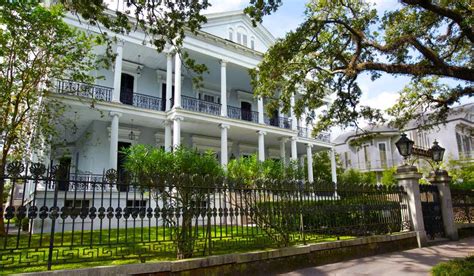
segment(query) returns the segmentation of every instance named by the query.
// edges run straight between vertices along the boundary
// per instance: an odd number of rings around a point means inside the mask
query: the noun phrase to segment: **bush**
[[[452,178],[452,182],[451,184],[453,188],[464,189],[474,189],[474,162],[471,160],[450,160],[447,165],[446,168]]]
[[[440,263],[432,268],[432,276],[449,276],[453,275],[460,276],[470,276],[474,275],[474,256],[470,256],[464,259],[456,259],[445,262]]]
[[[344,185],[353,186],[367,185],[367,184],[371,185],[375,185],[377,184],[376,173],[374,172],[361,172],[357,170],[353,169],[348,169],[350,170],[347,170],[343,173],[338,175],[338,183],[340,183]]]
[[[396,167],[392,167],[392,168],[384,170],[382,174],[381,183],[383,185],[387,186],[398,185],[398,182],[396,178],[395,179],[396,169],[397,171]]]
[[[289,202],[265,202],[257,204],[260,212],[268,216],[267,221],[273,220],[277,223],[285,223],[290,231],[299,231],[302,218],[305,232],[310,233],[327,234],[350,235],[361,236],[359,235],[382,234],[401,231],[401,210],[399,202],[380,199],[380,195],[362,197],[362,194],[357,197],[348,197],[337,200],[306,201],[300,202],[291,201]]]

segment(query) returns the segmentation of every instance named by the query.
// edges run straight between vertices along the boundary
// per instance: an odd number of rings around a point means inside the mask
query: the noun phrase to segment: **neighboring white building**
[[[336,181],[335,156],[329,133],[324,133],[315,138],[311,136],[312,126],[305,123],[306,114],[297,120],[293,110],[288,114],[277,112],[269,117],[264,112],[266,100],[253,96],[248,69],[256,68],[264,53],[276,40],[261,24],[254,28],[249,17],[241,11],[207,14],[208,21],[197,35],[188,34],[184,41],[183,48],[194,60],[207,66],[210,73],[203,75],[203,88],[195,88],[192,84],[192,75],[185,69],[180,57],[168,48],[159,54],[153,47],[142,44],[146,37],[138,30],[126,36],[118,35],[119,41],[115,46],[116,60],[112,69],[92,73],[98,76],[105,76],[93,86],[61,80],[57,82],[57,94],[53,96],[70,106],[65,115],[76,122],[76,128],[63,130],[60,139],[66,142],[66,146],[53,148],[46,161],[51,165],[65,164],[71,166],[71,176],[83,181],[101,179],[103,172],[111,168],[121,171],[123,159],[120,149],[138,143],[152,145],[170,150],[175,146],[185,145],[202,151],[214,150],[224,167],[230,158],[237,158],[256,153],[261,161],[267,159],[296,160],[309,162],[308,180],[313,181],[312,162],[312,152],[330,150],[333,161],[333,180]],[[94,198],[94,187],[85,184],[79,188],[79,197],[69,187],[69,192],[60,192],[57,199],[57,207],[87,208],[97,205],[98,198]],[[109,202],[101,202],[99,206],[153,207],[157,204],[148,200],[125,200],[114,187],[110,192]],[[55,187],[38,186],[37,196],[43,197],[45,206],[53,206],[52,192]],[[93,32],[99,32],[95,26],[85,25],[74,16],[67,16],[65,20],[71,25]],[[84,89],[88,92],[81,95],[96,98],[95,109],[90,109],[90,102],[85,96],[81,101],[75,96],[60,94],[66,92],[76,91],[79,96]],[[27,194],[32,195],[32,185]]]
[[[353,131],[344,133],[333,140],[336,151],[342,164],[343,168],[348,169],[353,168],[364,172],[369,171],[373,171],[378,172],[376,176],[381,177],[381,172],[388,168],[400,165],[403,159],[399,154],[397,149],[395,143],[400,137],[400,130],[384,126],[368,126],[362,131]],[[437,125],[429,130],[422,130],[418,128],[418,124],[414,122],[409,123],[405,132],[408,137],[415,142],[415,146],[425,149],[429,149],[435,140],[446,149],[444,160],[452,159],[456,160],[465,158],[470,159],[474,159],[474,104],[467,104],[454,108],[448,117],[445,125]],[[361,139],[361,135],[366,137]]]

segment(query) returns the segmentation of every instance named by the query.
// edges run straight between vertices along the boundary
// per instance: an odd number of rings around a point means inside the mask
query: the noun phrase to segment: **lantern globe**
[[[401,155],[406,159],[413,153],[413,149],[414,143],[413,141],[409,139],[405,133],[404,133],[400,135],[402,136],[401,137],[395,144],[400,154]]]
[[[437,141],[435,140],[432,147],[431,148],[431,156],[433,161],[437,163],[441,162],[443,159],[445,148],[441,147]]]

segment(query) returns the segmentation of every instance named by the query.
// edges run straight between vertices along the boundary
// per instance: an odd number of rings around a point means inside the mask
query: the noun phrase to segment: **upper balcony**
[[[313,137],[311,129],[303,127],[298,127],[298,136],[304,138],[309,138],[319,140],[328,143],[330,143],[331,136],[330,133],[326,132],[322,132]]]

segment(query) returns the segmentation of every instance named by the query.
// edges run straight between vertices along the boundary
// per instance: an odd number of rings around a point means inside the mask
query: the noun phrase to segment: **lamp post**
[[[402,136],[401,137],[395,144],[401,156],[402,155],[405,158],[405,164],[407,160],[413,152],[413,150],[414,142],[408,138],[406,134],[404,133],[400,135]]]

